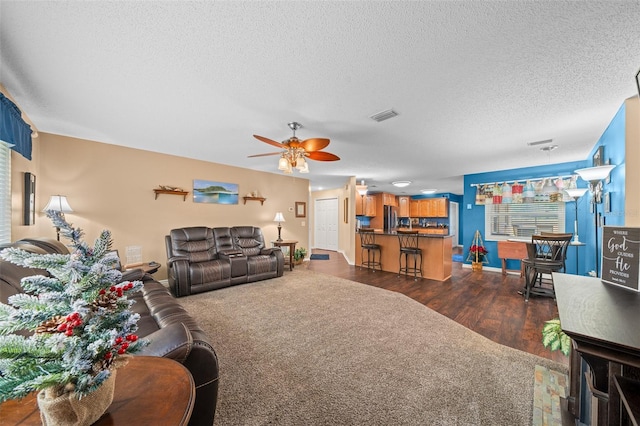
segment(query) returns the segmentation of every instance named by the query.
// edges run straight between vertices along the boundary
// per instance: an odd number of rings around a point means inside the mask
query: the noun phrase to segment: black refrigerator
[[[384,231],[387,232],[394,230],[397,226],[398,214],[398,207],[385,205],[384,208]]]

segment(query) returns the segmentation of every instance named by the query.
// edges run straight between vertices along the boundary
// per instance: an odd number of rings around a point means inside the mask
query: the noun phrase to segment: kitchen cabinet
[[[387,193],[382,193],[382,197],[383,205],[393,206],[398,207],[398,204],[395,195]]]
[[[419,200],[419,207],[418,211],[419,217],[432,218],[444,218],[448,217],[448,198],[433,198],[431,199],[423,199]]]
[[[409,204],[410,206],[410,217],[419,217],[419,200],[415,200],[411,199]]]
[[[398,216],[401,217],[410,217],[410,197],[406,196],[399,196],[398,199]]]
[[[377,207],[376,199],[377,198],[373,195],[368,194],[363,197],[361,196],[356,197],[356,216],[365,216],[372,217],[376,216],[376,205]]]

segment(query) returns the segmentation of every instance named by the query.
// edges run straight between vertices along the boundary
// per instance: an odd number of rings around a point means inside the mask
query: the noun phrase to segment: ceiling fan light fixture
[[[304,165],[304,167],[298,169],[301,174],[305,174],[310,172],[309,171],[308,163],[305,162]]]
[[[402,188],[409,186],[412,182],[410,181],[395,181],[391,184],[397,187]]]
[[[283,156],[279,159],[278,166],[278,170],[285,171],[290,167],[289,162],[287,158],[286,159],[284,153]]]

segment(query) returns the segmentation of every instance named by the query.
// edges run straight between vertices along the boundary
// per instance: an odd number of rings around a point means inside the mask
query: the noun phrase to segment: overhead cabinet
[[[356,215],[361,216],[365,216],[372,217],[376,216],[376,206],[377,208],[376,196],[368,194],[363,197],[361,196],[356,197]]]
[[[401,217],[410,217],[410,197],[406,196],[399,196],[398,199],[398,212],[399,212],[398,216]]]
[[[448,217],[449,206],[448,199],[443,197],[444,198],[434,198],[414,200],[409,200],[409,213],[410,217],[431,218],[444,218]]]

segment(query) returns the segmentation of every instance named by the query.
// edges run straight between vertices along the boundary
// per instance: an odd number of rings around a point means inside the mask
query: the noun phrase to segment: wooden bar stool
[[[375,242],[375,234],[373,229],[367,228],[361,228],[359,232],[361,241],[361,267],[365,267],[371,269],[375,272],[376,268],[381,271],[381,246]],[[367,259],[365,262],[364,251],[367,251]],[[376,262],[376,252],[378,259]]]
[[[419,271],[421,279],[423,277],[422,266],[422,251],[418,246],[418,231],[397,231],[397,236],[398,234],[400,248],[399,263],[400,266],[398,275],[404,273],[407,275],[413,273],[414,277],[414,280],[417,280],[417,274]],[[409,267],[408,258],[410,254],[413,258],[413,267]],[[417,266],[417,261],[418,255],[420,258],[420,267]],[[402,260],[404,254],[404,268]]]

